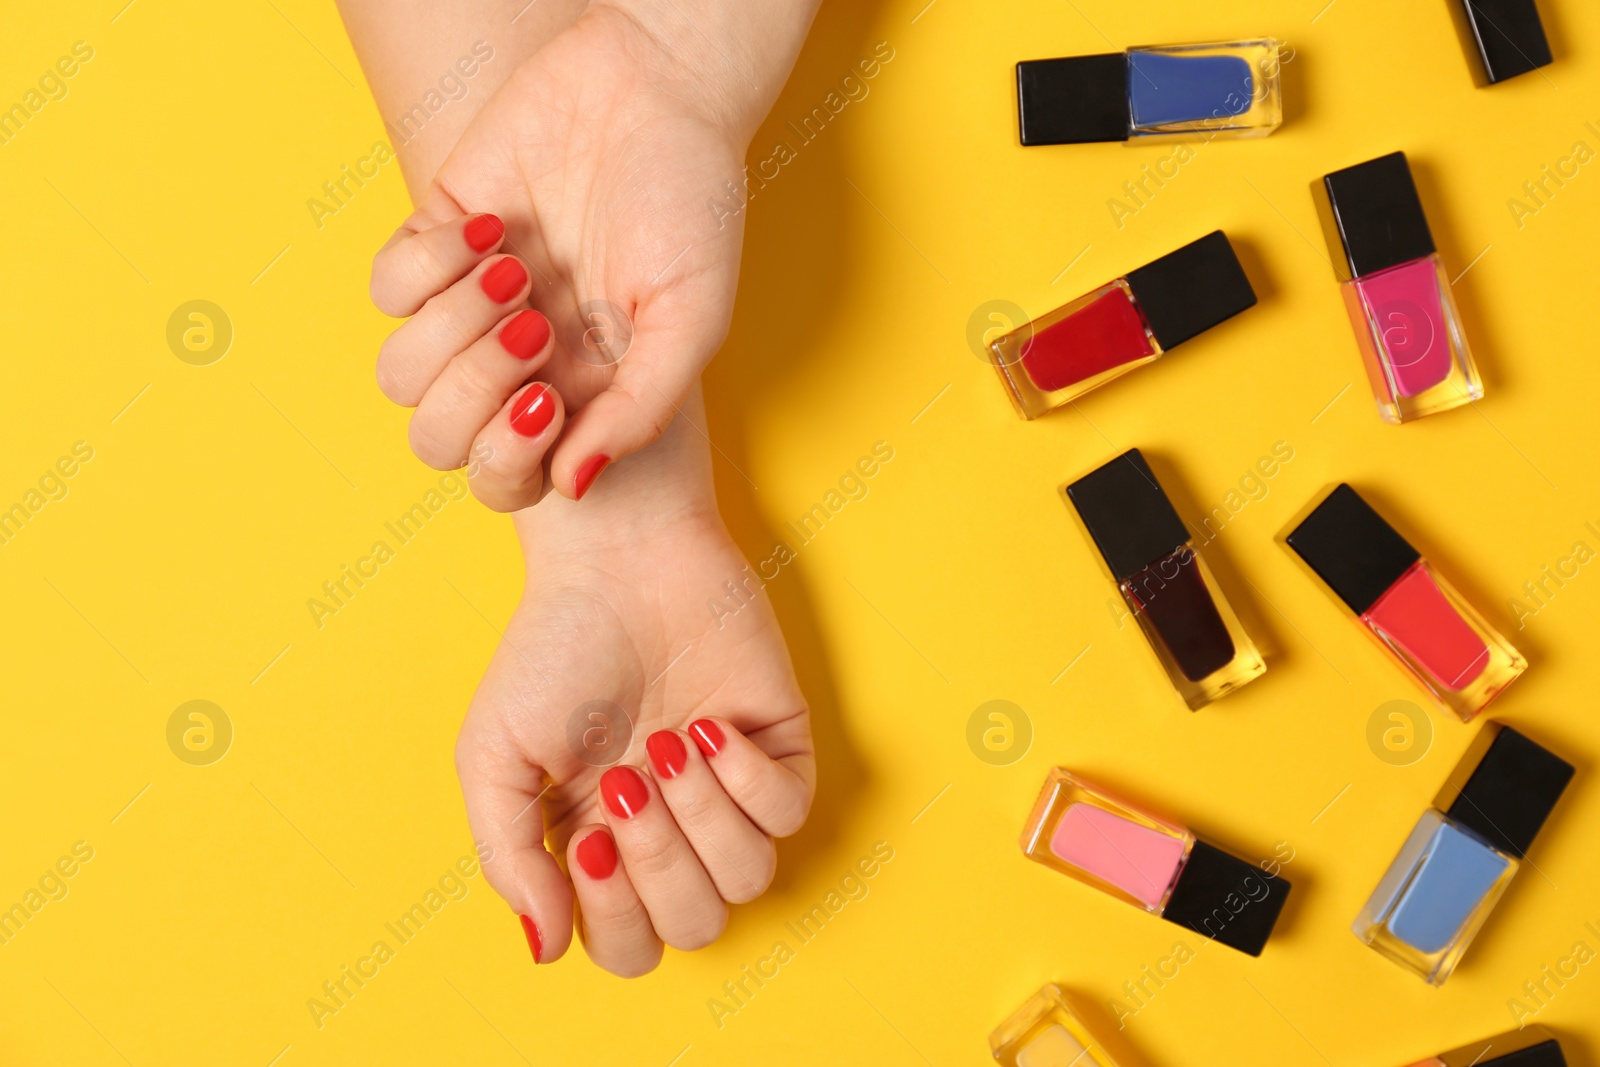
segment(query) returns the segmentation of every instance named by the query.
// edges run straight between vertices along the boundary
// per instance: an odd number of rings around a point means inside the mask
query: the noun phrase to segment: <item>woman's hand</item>
[[[773,839],[799,830],[809,810],[816,776],[808,712],[769,601],[715,512],[706,445],[688,419],[701,417],[698,389],[659,445],[623,464],[581,507],[558,500],[517,517],[529,568],[526,590],[473,702],[457,743],[457,763],[473,833],[492,850],[485,876],[522,917],[536,960],[553,961],[570,945],[575,894],[586,948],[597,964],[623,977],[644,974],[659,963],[663,943],[690,950],[713,942],[726,922],[726,904],[752,900],[768,887],[776,865]],[[566,873],[545,845],[566,856]]]
[[[419,408],[411,435],[420,457],[437,466],[458,466],[468,458],[464,445],[513,413],[507,403],[536,370],[565,405],[565,425],[547,429],[539,446],[492,450],[475,465],[474,492],[493,508],[512,511],[536,503],[549,484],[567,498],[579,498],[607,464],[656,440],[672,419],[727,333],[737,279],[743,230],[743,160],[750,138],[787,76],[816,0],[775,0],[768,12],[721,0],[599,2],[521,65],[477,114],[438,173],[423,203],[376,259],[371,292],[380,310],[413,317],[385,343],[379,378],[391,399]],[[550,322],[551,351],[508,373],[474,373],[486,337],[517,310],[534,307]],[[494,248],[509,255],[495,290],[476,262],[440,252],[447,234],[457,242],[475,213],[492,213],[505,223]],[[435,419],[434,414],[490,413],[468,432]]]

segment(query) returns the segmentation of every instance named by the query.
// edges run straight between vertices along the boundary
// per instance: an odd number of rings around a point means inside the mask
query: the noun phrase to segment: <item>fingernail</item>
[[[517,313],[500,331],[497,338],[502,346],[510,355],[523,360],[530,359],[543,349],[550,336],[550,325],[546,317],[539,312],[531,309]]]
[[[720,752],[725,740],[723,732],[715,721],[708,719],[699,719],[690,725],[689,730],[703,754],[708,758]]]
[[[528,915],[518,915],[535,963],[541,962],[542,948],[542,939],[537,927]]]
[[[535,383],[516,400],[508,416],[512,427],[519,435],[530,438],[537,436],[549,426],[554,416],[556,406],[551,388],[543,383]]]
[[[684,769],[687,759],[686,747],[677,733],[669,729],[653,733],[647,740],[647,751],[658,776],[667,779],[675,778]]]
[[[469,220],[463,230],[464,240],[474,252],[482,253],[495,246],[504,234],[505,228],[502,220],[492,214],[481,214]]]
[[[482,290],[496,303],[506,303],[518,295],[527,281],[527,272],[516,258],[509,256],[498,261],[483,274],[480,282]]]
[[[606,771],[600,782],[600,791],[607,806],[613,815],[621,819],[631,819],[647,804],[649,792],[641,775],[631,767],[619,766]]]
[[[609,456],[597,455],[588,459],[579,467],[575,477],[575,499],[581,499],[599,475],[611,461]]]
[[[610,834],[603,830],[596,830],[580,841],[576,850],[576,857],[584,872],[591,878],[597,880],[605,880],[613,874],[617,866],[618,856],[615,846]]]

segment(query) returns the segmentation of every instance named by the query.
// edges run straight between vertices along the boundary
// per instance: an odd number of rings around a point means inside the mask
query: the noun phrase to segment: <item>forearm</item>
[[[589,5],[589,0],[461,0],[444,4],[433,0],[337,0],[339,9],[397,155],[413,200],[417,203],[466,126],[492,94],[523,61],[577,19]]]

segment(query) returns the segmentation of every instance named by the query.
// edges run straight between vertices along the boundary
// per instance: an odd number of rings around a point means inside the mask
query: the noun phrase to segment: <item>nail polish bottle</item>
[[[1061,489],[1066,499],[1076,511],[1111,572],[1124,599],[1173,684],[1192,711],[1196,710],[1259,677],[1267,666],[1222,594],[1185,527],[1139,450],[1134,448]]]
[[[1165,352],[1256,304],[1257,298],[1226,236],[1219,229],[992,341],[987,352],[1020,415],[1034,419],[1162,356]]]
[[[1551,64],[1552,56],[1535,0],[1455,0],[1458,22],[1469,51],[1476,54],[1475,81],[1481,86],[1491,85]]]
[[[1431,809],[1424,813],[1351,927],[1361,940],[1436,987],[1448,978],[1520,866],[1520,862],[1575,772],[1573,766],[1508,726],[1488,723]]]
[[[1335,271],[1341,280],[1343,295],[1381,417],[1395,424],[1461,406],[1483,396],[1483,386],[1467,344],[1447,274],[1437,251],[1404,153],[1398,152],[1325,175],[1318,203],[1325,226],[1338,235]]]
[[[1286,538],[1287,544],[1357,616],[1364,627],[1442,706],[1468,722],[1527,668],[1526,659],[1500,635],[1348,484],[1340,484]]]
[[[990,1045],[994,1058],[1004,1067],[1117,1067],[1116,1063],[1066,1002],[1060,988],[1054,984],[1046,984],[990,1035]]]
[[[1548,1029],[1542,1026],[1527,1026],[1521,1029],[1467,1045],[1412,1064],[1407,1067],[1567,1067],[1567,1062],[1558,1041]]]
[[[1158,138],[1260,137],[1270,134],[1282,121],[1279,42],[1270,38],[1234,42],[1133,48],[1124,52],[1027,61],[1017,63],[1019,127],[1023,146],[1101,142],[1130,142]]]
[[[1287,880],[1196,838],[1190,830],[1137,808],[1061,767],[1052,769],[1025,828],[1020,845],[1029,858],[1132,905],[1250,955],[1259,957],[1291,889]]]

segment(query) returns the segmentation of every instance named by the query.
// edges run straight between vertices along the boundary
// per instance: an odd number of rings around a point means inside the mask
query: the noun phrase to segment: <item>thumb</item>
[[[525,758],[517,745],[483,736],[469,720],[456,744],[456,762],[469,822],[475,837],[488,852],[481,865],[488,882],[518,915],[535,963],[551,962],[563,955],[570,945],[573,927],[573,893],[567,877],[544,845],[544,821],[539,799],[548,782],[548,775]]]
[[[570,416],[550,462],[553,487],[568,499],[580,499],[609,464],[654,443],[674,420],[721,340],[708,345],[705,338],[692,332],[641,328],[629,338],[614,331],[601,350],[616,361],[616,372],[609,386]],[[595,352],[596,345],[586,342],[585,355]]]

